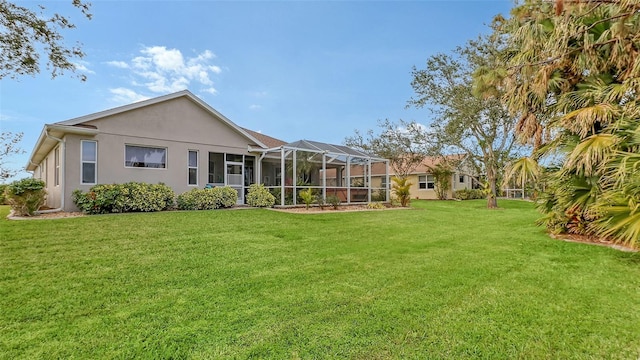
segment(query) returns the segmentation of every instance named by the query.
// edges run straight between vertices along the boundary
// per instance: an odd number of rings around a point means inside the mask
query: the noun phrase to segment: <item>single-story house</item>
[[[435,179],[432,173],[432,169],[444,159],[438,157],[426,157],[409,175],[409,180],[412,184],[410,191],[412,199],[437,199],[435,188]],[[459,165],[454,167],[453,173],[450,180],[449,188],[447,191],[447,198],[453,198],[453,193],[458,190],[471,189],[476,186],[475,180],[472,175],[472,172],[467,165],[463,156],[455,155],[449,155],[450,160],[458,161]]]
[[[388,164],[386,160],[342,146],[306,141],[290,143],[240,127],[187,90],[95,113],[65,121],[45,125],[30,156],[26,169],[46,182],[47,198],[46,206],[71,212],[77,209],[72,200],[72,192],[77,189],[85,191],[97,184],[123,183],[132,181],[151,183],[163,183],[169,186],[178,194],[197,188],[212,186],[230,186],[239,192],[238,202],[243,204],[248,185],[262,182],[276,194],[280,204],[296,204],[298,191],[311,187],[319,195],[326,196],[332,193],[342,193],[346,203],[370,201],[372,192],[379,190],[366,187],[363,194],[351,190],[351,184],[328,184],[326,177],[327,169],[348,173],[351,163],[361,163],[369,169],[379,163]]]

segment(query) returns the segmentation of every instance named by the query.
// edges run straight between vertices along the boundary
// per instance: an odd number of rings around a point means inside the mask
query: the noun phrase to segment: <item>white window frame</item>
[[[128,169],[133,169],[156,170],[164,170],[168,169],[168,148],[161,146],[146,145],[136,144],[125,144],[124,154],[124,167]],[[164,167],[129,166],[127,164],[127,147],[134,147],[151,149],[162,150],[164,151],[164,159],[165,157]]]
[[[420,191],[430,190],[434,190],[435,188],[435,179],[433,175],[427,174],[423,174],[425,175],[418,175],[418,187]],[[424,187],[420,186],[423,185]]]
[[[83,185],[93,185],[97,184],[97,172],[98,146],[97,141],[93,140],[81,140],[80,155],[80,183]],[[86,161],[83,159],[84,151],[84,143],[95,143],[95,161]],[[85,182],[83,177],[84,173],[84,163],[90,164],[94,164],[94,182]]]
[[[434,190],[435,188],[435,178],[433,175],[427,174],[426,176],[426,180],[427,190]]]
[[[54,183],[55,187],[60,186],[60,146],[57,146],[54,151],[54,168],[55,166],[54,173]]]
[[[199,165],[199,151],[197,150],[188,150],[187,163],[187,182],[188,186],[198,186],[199,174],[199,169],[198,171]],[[196,174],[195,177],[195,184],[190,183],[190,173],[192,169],[195,169]],[[195,153],[196,158],[196,162],[195,166],[192,166],[190,162],[191,158],[191,153]]]
[[[459,183],[465,183],[465,176],[464,174],[460,174],[458,175]]]

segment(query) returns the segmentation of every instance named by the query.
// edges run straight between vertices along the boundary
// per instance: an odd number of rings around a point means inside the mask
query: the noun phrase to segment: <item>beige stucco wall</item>
[[[173,188],[177,195],[194,188],[203,188],[208,182],[208,152],[229,153],[254,156],[248,152],[249,140],[239,133],[187,98],[177,98],[168,101],[95,120],[85,123],[97,127],[99,132],[96,136],[67,135],[65,139],[66,148],[65,187],[65,210],[76,210],[71,198],[72,191],[76,189],[87,191],[92,185],[80,184],[81,154],[81,140],[97,140],[97,184],[120,183],[132,181],[151,183],[164,183]],[[167,149],[166,169],[162,169],[125,167],[125,145],[160,147]],[[188,186],[188,150],[198,151],[198,185]]]
[[[60,174],[58,186],[56,185],[55,176],[56,172],[55,171],[56,164],[55,163],[55,152],[59,147],[60,155],[60,171],[62,171],[63,164],[62,163],[64,157],[63,152],[63,146],[58,145],[52,149],[37,167],[32,177],[45,181],[45,189],[47,193],[44,206],[51,208],[57,208],[61,207],[62,174]]]
[[[416,199],[425,199],[430,200],[437,199],[436,193],[434,189],[420,189],[418,181],[420,175],[429,175],[427,174],[413,174],[409,176],[409,180],[412,184],[410,190],[411,198]],[[448,192],[448,199],[453,199],[453,190],[470,189],[471,187],[471,177],[467,175],[464,175],[464,181],[461,183],[459,180],[459,175],[463,175],[461,174],[455,173],[450,180],[451,188]]]

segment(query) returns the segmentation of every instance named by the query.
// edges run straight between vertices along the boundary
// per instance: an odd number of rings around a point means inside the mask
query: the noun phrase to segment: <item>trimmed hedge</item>
[[[84,193],[80,190],[75,190],[72,195],[73,200],[77,207],[82,211],[89,214],[120,213],[125,212],[149,212],[167,210],[174,206],[175,194],[171,188],[163,184],[152,184],[133,182],[122,184],[106,184],[96,185],[90,188],[88,192]]]
[[[230,187],[227,186],[223,187],[219,187],[203,189],[193,189],[177,196],[177,208],[183,210],[209,210],[221,208],[227,208],[231,207],[237,203],[238,195],[237,191]]]
[[[461,189],[463,190],[458,190],[454,192],[453,197],[456,199],[463,200],[482,199],[486,198],[486,197],[482,190],[478,189]]]
[[[9,183],[4,190],[4,194],[16,216],[32,216],[44,204],[46,196],[45,182],[41,180],[33,178],[26,178]]]
[[[253,184],[249,186],[248,193],[246,198],[248,206],[257,207],[273,207],[275,203],[276,199],[274,195],[268,190],[270,189],[265,188],[263,184]]]

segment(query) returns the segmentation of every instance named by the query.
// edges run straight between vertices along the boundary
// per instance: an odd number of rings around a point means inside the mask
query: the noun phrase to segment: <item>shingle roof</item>
[[[282,140],[263,134],[246,128],[241,128],[260,141],[264,144],[269,148],[278,147],[286,144],[286,142]]]

